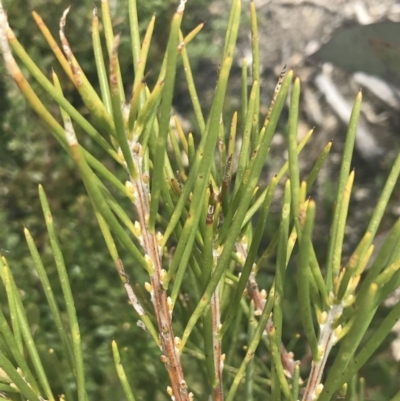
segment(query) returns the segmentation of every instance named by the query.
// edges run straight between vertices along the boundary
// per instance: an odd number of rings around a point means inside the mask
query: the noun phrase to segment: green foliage
[[[86,195],[51,194],[49,200],[40,184],[38,200],[47,228],[32,236],[27,227],[24,232],[35,271],[25,281],[35,280],[34,290],[14,280],[12,255],[3,256],[0,263],[2,284],[0,324],[0,389],[8,399],[54,400],[57,393],[69,400],[99,397],[102,388],[89,361],[93,353],[108,381],[104,398],[192,400],[212,397],[213,401],[240,399],[304,400],[363,399],[369,382],[358,378],[358,372],[382,344],[400,315],[400,304],[395,305],[383,319],[376,312],[389,294],[400,285],[400,222],[396,223],[368,272],[364,272],[373,252],[372,244],[400,172],[400,154],[394,163],[365,233],[349,260],[344,262],[343,247],[348,210],[355,173],[350,170],[357,124],[361,106],[361,92],[356,98],[345,142],[325,262],[318,260],[312,235],[317,205],[308,195],[331,149],[328,143],[305,178],[300,177],[298,157],[313,131],[297,144],[300,80],[282,70],[267,116],[260,116],[259,63],[257,18],[253,2],[250,9],[253,56],[251,91],[247,93],[247,69],[243,67],[241,109],[230,118],[224,115],[231,71],[242,12],[240,0],[232,2],[213,101],[207,116],[199,100],[187,50],[202,28],[202,24],[189,31],[184,23],[185,1],[171,15],[171,30],[165,41],[154,80],[146,80],[155,19],[137,18],[136,1],[128,0],[128,21],[130,40],[114,33],[108,1],[92,14],[92,39],[76,45],[94,51],[96,74],[86,74],[86,63],[67,39],[66,10],[60,24],[61,50],[36,14],[42,32],[62,67],[49,80],[8,27],[4,10],[0,8],[0,41],[6,68],[24,97],[65,152],[66,173],[62,185],[67,185],[71,170],[80,175]],[[290,99],[287,140],[288,160],[264,189],[259,187],[262,170],[289,91]],[[191,133],[185,133],[178,117],[170,118],[181,61],[200,137],[196,144]],[[51,212],[64,202],[80,220],[55,224]],[[282,187],[281,212],[275,217],[271,212],[275,190]],[[74,86],[80,97],[79,107],[69,101],[62,88]],[[275,233],[265,250],[261,249],[266,228],[278,221]],[[84,242],[83,247],[70,246],[71,226]],[[93,314],[95,327],[78,322],[80,315]],[[100,237],[104,240],[109,257],[95,249]],[[301,339],[295,348],[287,341],[298,331]],[[87,216],[90,204],[97,221],[96,230]],[[20,239],[8,238],[7,250],[16,247]],[[298,360],[310,349],[309,361],[301,366]],[[27,70],[38,86],[31,86],[24,75]],[[42,291],[48,304],[34,302]],[[106,364],[113,355],[115,371]],[[117,274],[112,274],[106,266],[113,263]],[[266,267],[273,269],[273,276],[265,275]],[[242,140],[237,152],[236,132]],[[23,120],[11,122],[17,126],[27,123]],[[13,55],[17,56],[23,67],[22,71]],[[97,14],[101,14],[102,33]]]

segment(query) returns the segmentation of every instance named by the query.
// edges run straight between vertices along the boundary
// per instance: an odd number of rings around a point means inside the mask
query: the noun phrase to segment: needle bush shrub
[[[47,307],[26,305],[27,296],[19,288],[5,254],[1,259],[0,270],[3,291],[0,318],[0,389],[3,398],[35,401],[60,399],[84,401],[96,395],[96,380],[88,376],[87,364],[92,355],[79,322],[81,312],[88,308],[95,318],[101,311],[101,302],[109,303],[120,325],[83,326],[96,338],[116,337],[107,347],[113,357],[115,373],[105,366],[101,367],[118,380],[120,388],[103,396],[125,399],[224,400],[242,399],[301,400],[364,400],[369,385],[358,373],[382,344],[400,316],[400,304],[394,305],[383,319],[376,315],[380,305],[400,285],[400,220],[395,223],[370,268],[365,272],[374,248],[373,242],[400,171],[400,155],[396,158],[363,237],[347,261],[342,253],[348,212],[355,172],[350,169],[362,95],[356,96],[343,151],[330,230],[326,236],[327,260],[318,260],[312,235],[317,204],[308,196],[332,147],[329,141],[309,172],[299,174],[299,155],[313,134],[312,130],[298,143],[300,80],[284,68],[278,80],[267,115],[261,115],[260,74],[257,19],[254,3],[250,3],[250,29],[252,40],[251,79],[244,63],[240,109],[229,116],[223,113],[242,11],[241,1],[232,0],[212,104],[207,116],[199,101],[187,49],[203,29],[203,23],[186,33],[181,30],[186,4],[182,0],[173,16],[165,53],[161,58],[155,85],[147,86],[147,60],[156,18],[151,18],[142,36],[135,0],[128,0],[129,38],[133,69],[129,76],[121,74],[119,51],[121,36],[113,31],[108,1],[101,1],[101,11],[93,9],[92,46],[98,81],[93,87],[66,36],[67,8],[60,19],[59,46],[37,12],[33,17],[70,83],[75,87],[86,110],[81,113],[64,95],[58,74],[52,72],[50,81],[32,60],[9,27],[5,11],[0,5],[0,40],[4,64],[22,94],[72,161],[88,195],[80,203],[90,202],[98,226],[95,237],[82,225],[82,238],[97,243],[101,236],[115,269],[113,276],[99,268],[88,276],[86,269],[102,266],[93,249],[90,265],[76,263],[80,256],[63,257],[62,229],[54,222],[44,187],[39,184],[39,196],[47,231],[40,248],[27,227],[24,232],[33,263]],[[288,160],[264,188],[258,184],[285,101],[289,106],[286,137]],[[177,70],[184,70],[199,139],[183,129],[180,119],[171,114]],[[279,216],[269,216],[276,187],[282,187]],[[267,246],[262,246],[266,225],[279,219],[279,224]],[[81,291],[103,293],[102,301],[91,305]],[[19,62],[43,90],[34,91],[19,66]],[[49,336],[35,336],[40,314]],[[111,290],[116,281],[112,277],[119,279],[122,294]],[[132,321],[136,320],[138,328],[131,331]],[[274,274],[262,276],[267,267]],[[400,399],[393,390],[392,400]],[[294,326],[298,335],[288,332]]]

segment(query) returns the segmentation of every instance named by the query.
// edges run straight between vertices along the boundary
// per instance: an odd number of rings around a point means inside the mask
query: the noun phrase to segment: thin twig
[[[174,401],[189,401],[193,398],[193,394],[188,392],[187,384],[185,380],[178,347],[180,339],[174,336],[171,318],[172,312],[171,308],[172,306],[171,301],[163,287],[162,282],[167,272],[162,267],[162,249],[160,245],[161,234],[154,234],[149,231],[147,225],[149,214],[150,201],[148,184],[149,180],[148,174],[142,172],[142,147],[138,142],[132,141],[130,148],[137,173],[137,178],[130,177],[135,190],[135,198],[134,203],[136,207],[141,233],[139,240],[146,254],[145,257],[151,267],[152,273],[150,276],[151,286],[148,286],[155,311],[160,335],[162,354],[161,359],[164,363],[169,375],[172,388],[167,389]]]
[[[147,314],[146,313],[144,309],[140,303],[129,281],[129,278],[125,271],[123,264],[121,259],[119,258],[116,262],[116,266],[118,270],[121,279],[124,285],[128,298],[131,303],[131,304],[140,317],[141,317]]]
[[[216,376],[216,381],[213,386],[213,401],[224,401],[223,387],[223,383],[222,376],[225,356],[222,352],[222,348],[221,341],[219,337],[218,333],[221,327],[220,295],[220,284],[218,284],[210,300],[212,317],[213,347],[214,369]],[[219,254],[217,250],[213,250],[214,267],[216,266],[219,258]]]
[[[335,331],[341,329],[341,325],[336,329],[332,329],[333,322],[342,314],[344,307],[341,303],[338,305],[332,305],[328,312],[324,312],[326,316],[323,316],[324,323],[320,324],[320,333],[318,343],[318,349],[320,353],[320,359],[316,362],[313,361],[310,373],[305,391],[303,395],[302,401],[314,401],[324,388],[321,382],[322,375],[330,352],[337,339]]]
[[[256,277],[255,272],[256,265],[254,263],[254,268],[249,277],[247,284],[247,293],[250,298],[254,301],[255,309],[255,315],[257,316],[261,315],[265,305],[266,301],[266,295],[267,295],[265,290],[260,291],[258,285],[256,281]],[[293,353],[287,351],[283,343],[281,345],[281,359],[284,367],[286,377],[292,378],[295,370],[296,364]],[[237,253],[238,252],[241,258],[246,259],[247,255],[247,245],[241,241],[236,244]],[[272,319],[270,317],[264,331],[264,335],[268,337],[268,334],[271,329],[273,325]]]

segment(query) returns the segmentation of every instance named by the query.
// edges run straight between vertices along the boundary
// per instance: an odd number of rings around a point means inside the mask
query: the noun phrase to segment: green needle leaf
[[[101,93],[103,102],[109,114],[112,115],[112,109],[108,77],[105,66],[102,48],[99,31],[99,27],[98,12],[95,6],[93,10],[92,29],[92,35],[93,47],[96,65],[97,72],[99,80]]]
[[[128,401],[135,401],[135,397],[134,396],[126,375],[125,370],[121,362],[120,354],[118,348],[117,344],[113,339],[112,344],[112,348],[115,365],[119,379],[123,388],[125,396],[127,400]]]
[[[326,280],[326,283],[328,291],[332,290],[333,286],[334,270],[334,255],[336,248],[337,234],[343,194],[346,183],[349,176],[357,128],[358,121],[361,109],[362,95],[360,91],[356,98],[351,115],[346,138],[339,177],[339,181],[336,200],[334,208],[333,219],[331,226],[331,233],[328,248]]]
[[[149,231],[154,234],[156,217],[158,211],[161,189],[161,181],[164,180],[164,163],[166,143],[169,130],[170,113],[172,104],[177,58],[177,51],[180,27],[183,14],[183,10],[178,9],[173,18],[172,23],[171,31],[168,43],[167,52],[167,59],[165,81],[163,91],[163,95],[161,108],[160,125],[160,130],[156,139],[155,155],[153,161],[154,166],[153,171],[153,175],[151,183],[151,197],[150,214],[148,224]]]
[[[271,140],[292,79],[292,72],[290,72],[284,81],[279,93],[268,124],[266,134],[263,136],[259,150],[256,156],[250,163],[242,183],[241,188],[235,198],[241,199],[236,215],[228,232],[228,227],[226,226],[225,234],[227,234],[223,250],[217,265],[209,283],[201,299],[191,317],[183,333],[181,347],[183,348],[202,312],[208,304],[213,293],[228,263],[229,259],[237,238],[241,229],[243,220],[246,213],[259,177],[268,149]],[[225,239],[222,235],[222,231],[226,223],[226,219],[220,231],[219,240]]]
[[[315,203],[311,200],[308,204],[306,217],[303,230],[300,241],[300,247],[297,271],[297,283],[300,312],[300,316],[305,334],[309,343],[314,361],[318,361],[320,357],[318,351],[317,339],[313,322],[310,298],[310,276],[311,272],[309,266],[311,257],[312,237],[312,233],[315,215]]]
[[[292,89],[291,102],[290,101],[289,120],[288,143],[289,165],[290,179],[291,185],[292,207],[292,211],[295,221],[296,228],[299,232],[299,191],[300,183],[298,159],[297,144],[298,119],[300,91],[300,79],[297,77],[294,82]]]
[[[61,340],[64,353],[66,356],[72,370],[74,369],[74,361],[72,347],[69,339],[66,334],[66,330],[62,320],[61,314],[49,280],[38,251],[33,239],[28,229],[24,230],[27,243],[32,257],[34,261],[36,270],[41,281],[42,287],[44,291],[56,326],[57,332]],[[44,190],[40,185],[40,191]]]
[[[74,373],[76,377],[78,396],[78,401],[85,401],[87,396],[86,391],[85,377],[83,359],[81,340],[81,336],[72,293],[70,282],[64,260],[60,247],[53,220],[46,195],[42,187],[39,185],[39,194],[43,212],[45,219],[51,246],[59,277],[63,294],[68,317],[72,342],[72,346],[75,360],[74,367]]]

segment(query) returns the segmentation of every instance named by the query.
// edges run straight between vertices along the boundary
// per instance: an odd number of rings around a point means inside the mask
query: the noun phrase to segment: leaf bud
[[[149,282],[145,282],[144,286],[147,292],[151,293],[153,291],[153,287],[152,286]]]
[[[319,383],[315,391],[315,394],[317,397],[322,393],[324,386],[321,382],[320,385]]]
[[[150,180],[149,175],[147,172],[142,174],[142,179],[143,183],[148,184]]]
[[[167,301],[168,307],[170,312],[172,312],[173,308],[173,303],[171,297],[167,297]]]
[[[175,337],[174,340],[175,346],[179,348],[179,347],[181,344],[181,339],[179,337]]]
[[[145,257],[145,262],[146,260],[147,264],[151,269],[152,271],[153,269],[153,263],[149,255],[147,254],[145,254],[144,259]]]
[[[135,198],[135,190],[134,186],[131,181],[126,181],[125,184],[126,194],[131,201],[134,202]]]
[[[120,159],[120,161],[121,159],[124,163],[125,161],[123,154],[122,149],[119,147],[117,152],[118,156]]]
[[[326,311],[324,311],[319,314],[318,315],[318,321],[320,325],[322,325],[326,323],[328,315]]]

